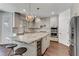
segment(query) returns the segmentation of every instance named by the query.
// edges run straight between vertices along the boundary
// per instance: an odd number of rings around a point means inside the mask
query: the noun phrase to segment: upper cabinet
[[[71,10],[71,17],[75,16],[79,16],[79,4],[73,4]]]
[[[17,12],[13,13],[13,27],[19,27],[23,26],[23,21],[25,20],[25,16],[19,13],[15,13]]]
[[[58,27],[58,16],[53,16],[51,17],[50,18],[50,27]]]
[[[24,26],[26,25],[25,22],[26,22],[25,19],[25,15],[23,15],[19,13],[15,12],[14,14],[13,12],[13,30],[16,29],[16,31],[19,35],[19,33],[24,33]]]

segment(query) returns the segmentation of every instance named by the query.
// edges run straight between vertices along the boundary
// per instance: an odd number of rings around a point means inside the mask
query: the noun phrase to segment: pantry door
[[[65,11],[60,13],[59,15],[59,19],[58,32],[59,42],[65,45],[69,46],[71,44],[69,43],[70,37],[70,32],[69,34],[70,26],[70,9],[69,9]]]

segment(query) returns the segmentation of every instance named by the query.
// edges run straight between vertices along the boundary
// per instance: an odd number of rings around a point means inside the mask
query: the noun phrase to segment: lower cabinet
[[[46,44],[47,46],[46,42],[46,39],[48,38],[45,37],[43,38],[42,39],[42,55],[44,53],[46,49]]]
[[[43,55],[48,47],[49,47],[50,43],[49,36],[46,36],[42,38],[38,41],[37,42],[37,56],[39,56]]]
[[[49,46],[50,44],[49,36],[46,36],[42,38],[42,54],[44,54],[44,53]]]

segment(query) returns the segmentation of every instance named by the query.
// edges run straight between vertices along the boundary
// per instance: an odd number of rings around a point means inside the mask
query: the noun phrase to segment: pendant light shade
[[[29,6],[28,10],[29,8],[29,14],[30,15],[26,16],[26,20],[29,22],[31,22],[35,19],[34,18],[31,13],[31,5],[30,2],[28,8]]]
[[[36,22],[40,22],[41,21],[39,17],[35,16],[32,15],[31,10],[31,5],[30,2],[28,8],[29,6],[28,10],[29,8],[29,13],[26,17],[26,21],[31,22],[34,20]],[[37,8],[37,11],[39,15],[39,9],[41,8]]]
[[[35,23],[36,21],[37,23],[41,21],[41,20],[38,15],[35,19]],[[37,14],[39,15],[39,10],[41,8],[37,8],[37,12],[38,12]]]
[[[35,21],[36,22],[40,22],[41,21],[40,18],[36,18]]]
[[[29,22],[32,22],[34,18],[34,17],[30,15],[31,16],[26,16],[26,20]]]

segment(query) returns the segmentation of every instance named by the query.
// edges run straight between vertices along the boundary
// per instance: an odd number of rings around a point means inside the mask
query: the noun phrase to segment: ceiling
[[[65,10],[69,8],[71,8],[72,4],[70,3],[30,3],[30,7],[32,15],[36,16],[47,17],[54,15],[56,15]],[[12,12],[20,12],[25,14],[28,15],[29,11],[29,3],[0,3],[0,10],[2,10]],[[36,9],[39,8],[39,10]],[[24,11],[23,12],[23,10],[24,10]]]

